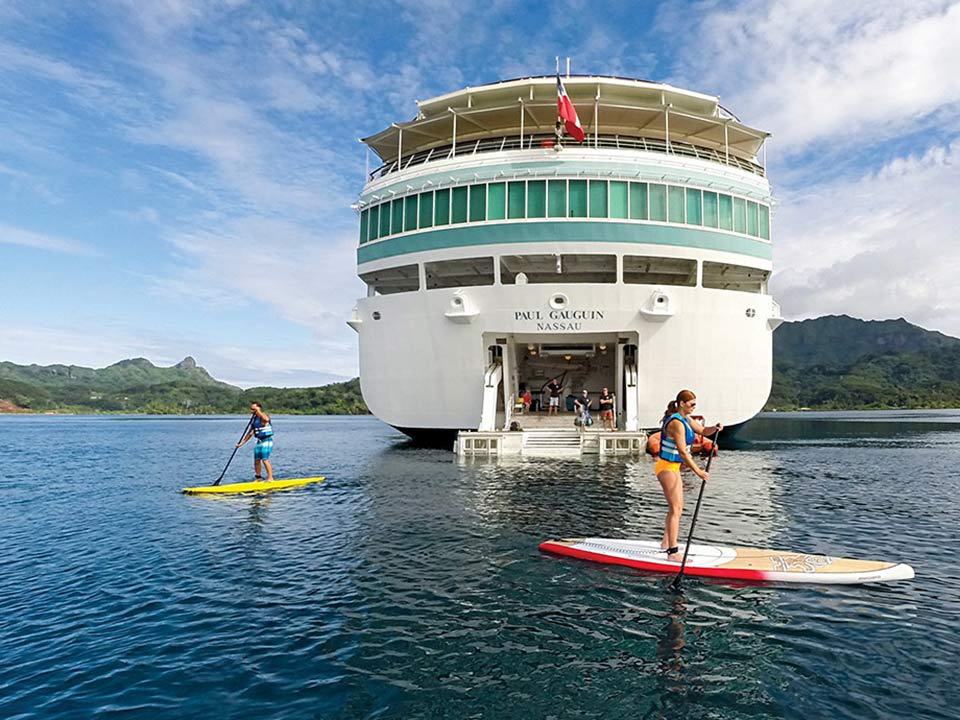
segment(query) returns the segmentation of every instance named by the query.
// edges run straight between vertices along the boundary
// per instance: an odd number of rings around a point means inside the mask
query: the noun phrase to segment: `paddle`
[[[238,449],[240,449],[236,443],[234,449],[228,461],[221,474],[213,484],[215,486],[219,485],[222,480]],[[243,441],[253,421],[254,415],[251,416],[246,425],[238,443]]]
[[[671,588],[675,589],[679,588],[684,571],[694,530],[706,484],[706,480],[702,480],[694,513],[680,569],[677,575],[671,584]],[[704,470],[709,473],[710,466],[718,447],[718,441],[720,430],[717,430],[713,437],[713,445]]]

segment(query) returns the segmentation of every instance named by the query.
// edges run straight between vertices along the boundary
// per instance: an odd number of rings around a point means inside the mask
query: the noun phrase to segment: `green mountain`
[[[960,407],[960,339],[920,328],[903,320],[865,321],[842,315],[782,324],[773,335],[774,379],[767,409],[859,409]]]
[[[316,388],[255,388],[246,390],[214,380],[191,356],[171,367],[157,367],[144,358],[128,359],[102,369],[62,365],[41,366],[37,365],[24,366],[0,361],[0,412],[117,412],[169,414],[244,413],[254,399],[262,402],[271,413],[364,414],[368,412],[360,394],[358,379]]]

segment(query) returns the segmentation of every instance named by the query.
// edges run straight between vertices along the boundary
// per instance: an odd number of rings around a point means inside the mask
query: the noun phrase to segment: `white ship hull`
[[[613,370],[586,383],[594,398],[603,384],[623,397],[622,359],[615,356],[625,344],[637,345],[638,396],[637,401],[639,428],[656,428],[666,405],[682,388],[695,390],[700,408],[711,420],[733,425],[747,421],[762,409],[770,392],[772,367],[772,329],[778,322],[779,310],[770,295],[699,288],[628,285],[537,285],[474,287],[361,298],[357,306],[362,394],[371,412],[394,427],[415,431],[477,429],[481,421],[488,347],[505,339],[507,376],[531,346],[606,344]],[[530,387],[570,369],[579,380],[581,358],[558,356],[551,372],[525,381]],[[667,297],[672,315],[649,315],[641,312],[655,294]],[[471,318],[447,317],[456,296],[462,298]],[[548,300],[559,291],[569,298],[565,310],[552,309]],[[724,253],[698,254],[722,262]],[[584,388],[567,386],[564,391],[578,393]],[[616,253],[616,246],[593,249]],[[494,249],[476,247],[477,255]]]
[[[371,412],[417,439],[449,441],[458,430],[507,430],[518,412],[517,397],[530,390],[533,411],[547,409],[546,383],[557,377],[562,385],[561,412],[585,388],[595,400],[603,387],[615,395],[616,425],[629,432],[658,427],[667,403],[682,389],[693,389],[707,421],[739,426],[761,410],[769,396],[772,377],[772,333],[780,322],[780,308],[766,290],[772,267],[769,184],[756,155],[767,135],[741,124],[709,97],[647,82],[583,77],[567,82],[573,101],[596,102],[601,124],[583,146],[567,146],[559,153],[550,140],[524,136],[524,122],[552,128],[557,103],[553,79],[536,78],[474,88],[421,104],[420,116],[365,140],[387,163],[372,175],[360,198],[361,230],[357,272],[369,287],[349,323],[359,334],[361,392]],[[526,104],[515,106],[518,88]]]

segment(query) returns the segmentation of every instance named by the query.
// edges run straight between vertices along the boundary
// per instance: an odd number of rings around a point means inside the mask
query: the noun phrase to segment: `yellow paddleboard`
[[[213,485],[185,488],[181,491],[186,494],[228,494],[261,493],[269,491],[293,488],[321,482],[326,478],[320,477],[288,479],[269,481],[258,481],[218,485]]]

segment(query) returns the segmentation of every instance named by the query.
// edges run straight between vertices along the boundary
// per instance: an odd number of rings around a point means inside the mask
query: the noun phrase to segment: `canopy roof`
[[[583,128],[587,135],[617,135],[627,137],[665,138],[729,152],[745,159],[754,160],[768,133],[745,125],[720,105],[718,98],[643,80],[601,76],[571,76],[564,78],[564,85],[577,110]],[[504,81],[465,89],[418,103],[419,115],[412,121],[392,124],[389,128],[362,140],[387,163],[429,148],[485,138],[552,133],[557,119],[557,93],[555,75]]]

